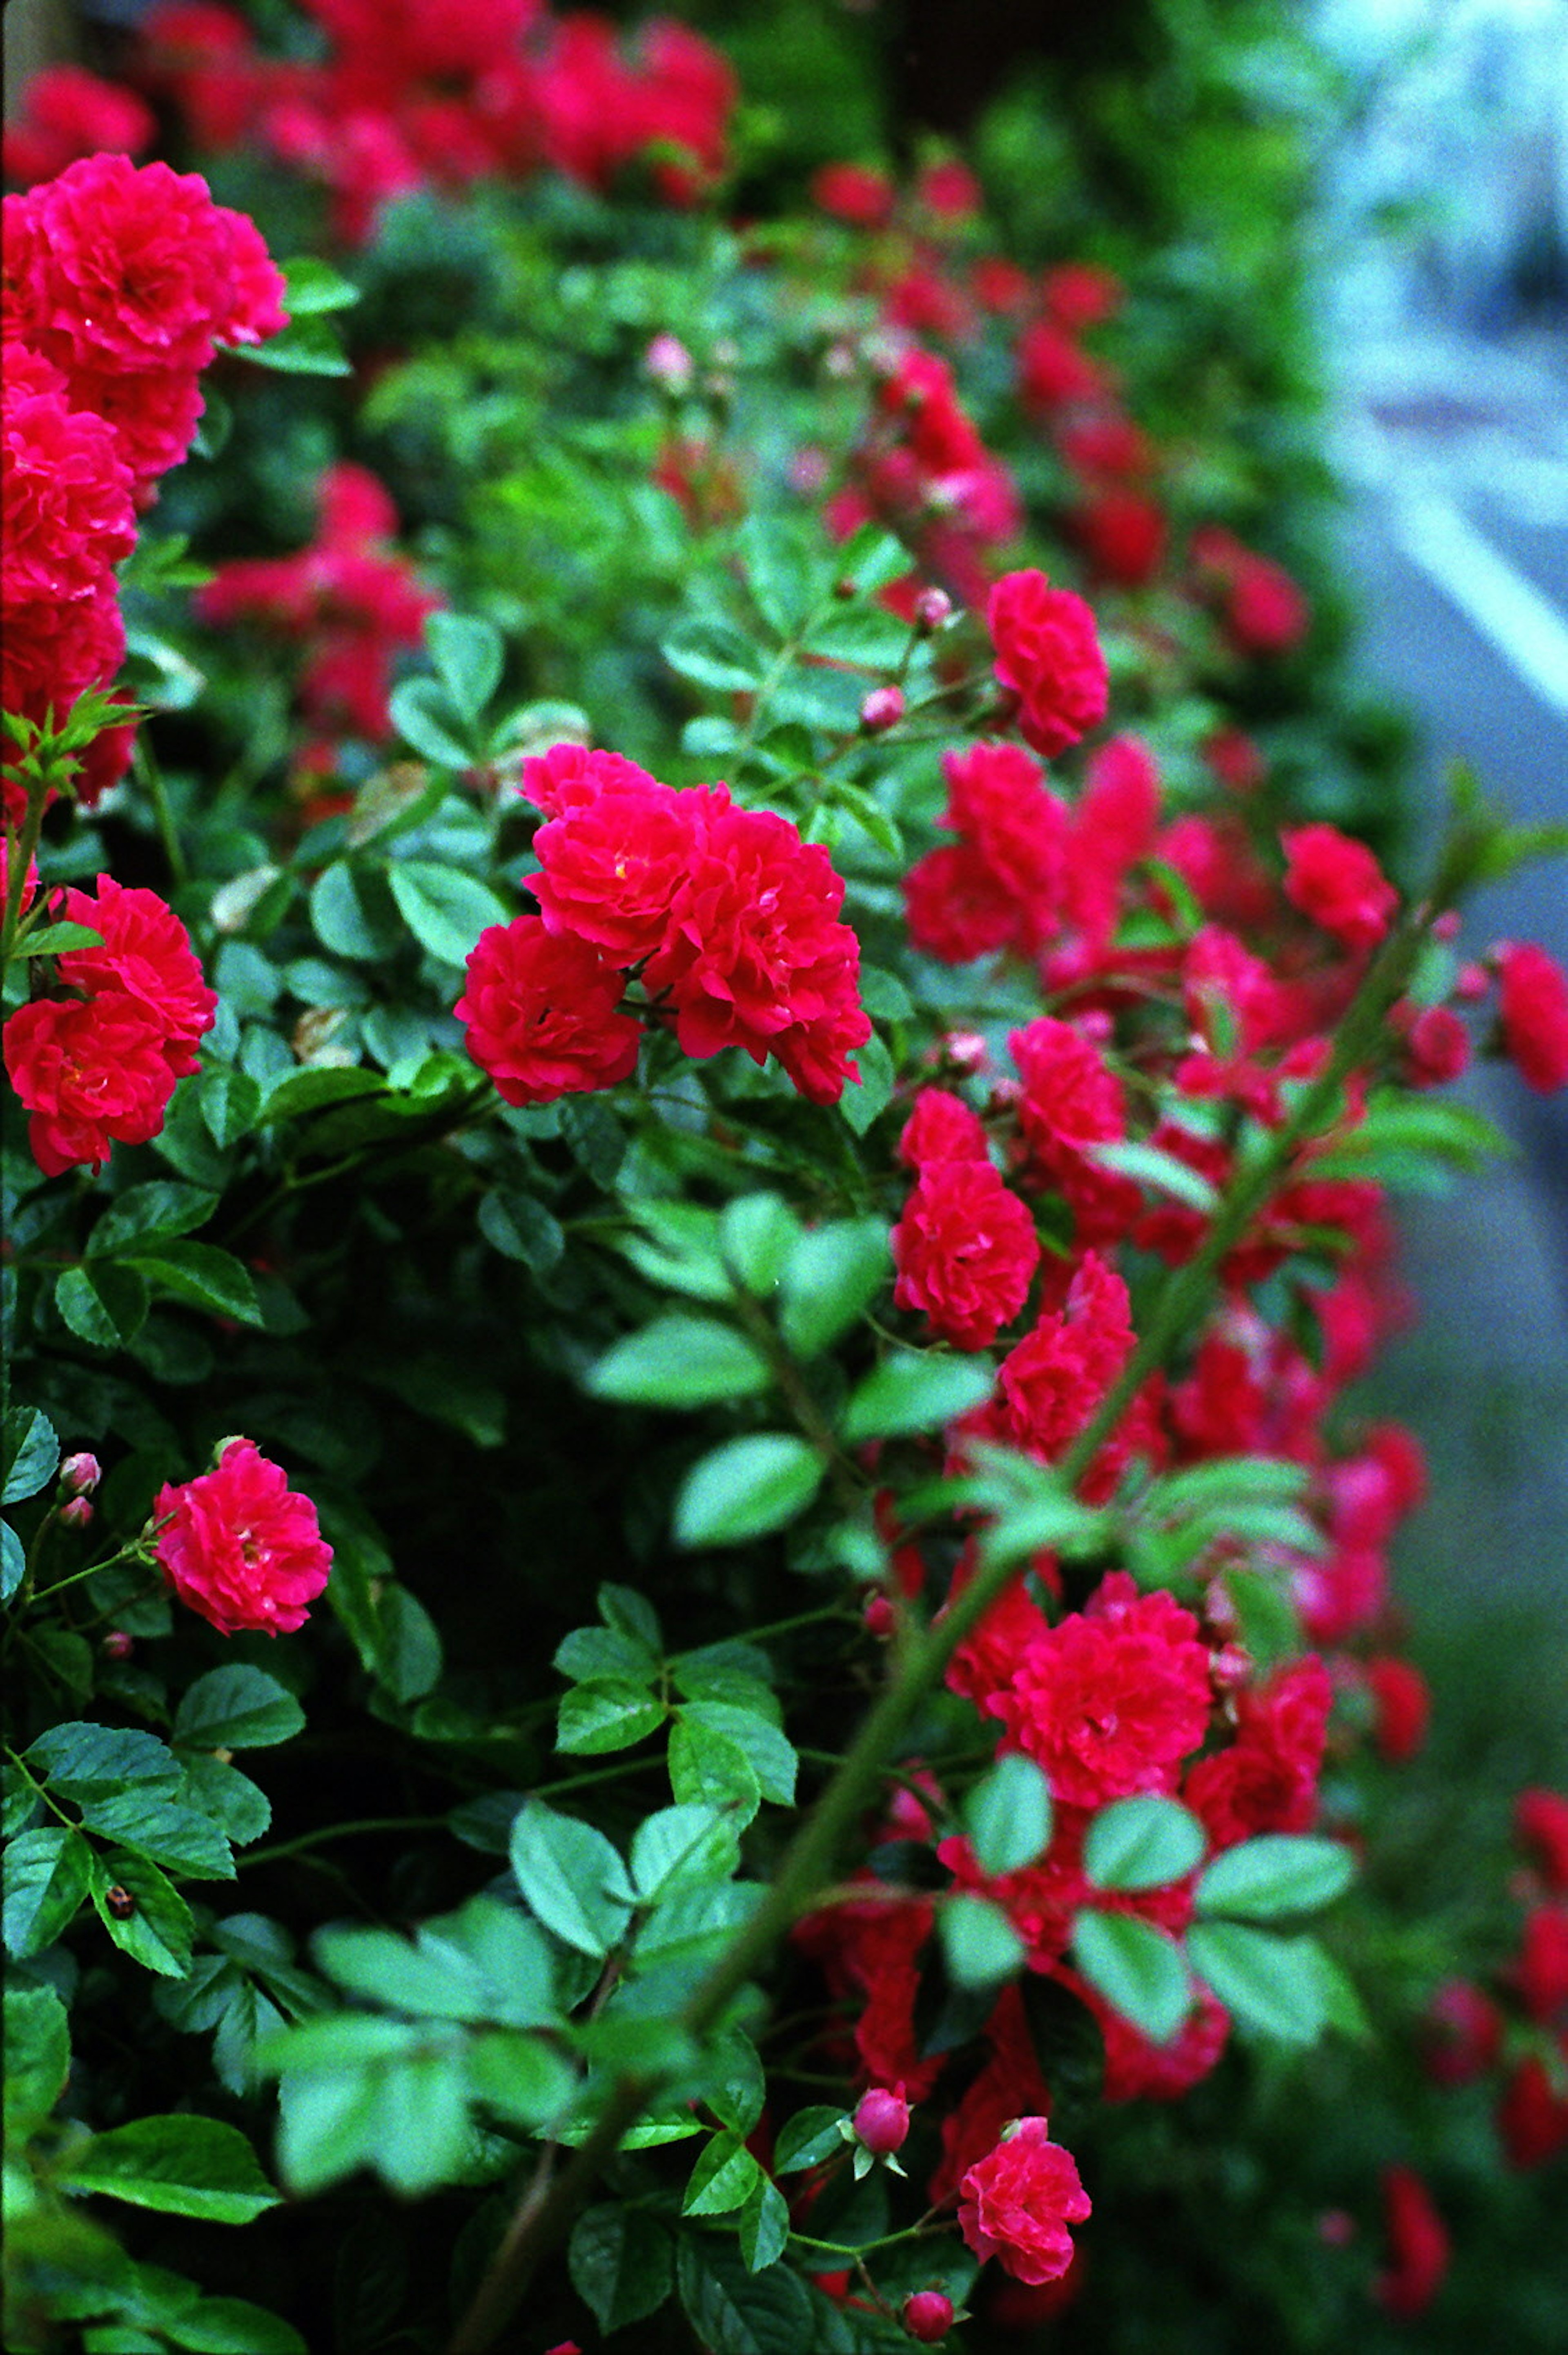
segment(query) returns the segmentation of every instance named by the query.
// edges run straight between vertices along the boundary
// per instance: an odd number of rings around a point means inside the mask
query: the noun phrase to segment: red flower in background
[[[898,1306],[923,1310],[935,1335],[963,1348],[986,1348],[1023,1306],[1041,1252],[1033,1221],[1023,1203],[1004,1183],[988,1159],[934,1161],[923,1170],[891,1238],[898,1276],[893,1297]]]
[[[996,652],[995,675],[1002,685],[1014,690],[1021,701],[1019,725],[1027,741],[1046,759],[1072,746],[1104,719],[1108,707],[1108,676],[1093,613],[1084,601],[1071,591],[1052,589],[1042,570],[1027,570],[1006,574],[993,588],[987,609],[987,622]]]
[[[157,129],[152,113],[135,92],[72,64],[53,64],[37,72],[27,85],[21,114],[5,127],[0,156],[5,179],[24,187],[54,177],[74,161],[106,151],[135,156],[153,144]]]
[[[1285,831],[1282,837],[1287,861],[1283,890],[1291,903],[1351,951],[1372,947],[1384,937],[1400,901],[1397,890],[1383,876],[1375,856],[1366,846],[1328,825],[1317,823]]]
[[[1521,1792],[1515,1802],[1514,1827],[1517,1837],[1531,1853],[1549,1888],[1555,1892],[1568,1894],[1568,1796],[1552,1789],[1533,1787]]]
[[[959,2188],[958,2222],[967,2246],[984,2262],[994,2255],[1014,2278],[1035,2286],[1053,2280],[1066,2271],[1074,2252],[1068,2226],[1086,2220],[1092,2210],[1071,2152],[1050,2140],[1048,2123],[1044,2116],[1023,2116],[989,2155],[968,2169]]]
[[[1409,2167],[1394,2166],[1382,2170],[1382,2192],[1389,2264],[1374,2282],[1372,2294],[1385,2309],[1399,2319],[1413,2319],[1429,2307],[1448,2269],[1450,2236],[1422,2178]]]
[[[164,1485],[154,1502],[153,1519],[165,1524],[153,1541],[156,1558],[176,1596],[226,1635],[249,1629],[271,1635],[294,1631],[306,1621],[308,1605],[326,1585],[333,1550],[321,1538],[315,1507],[306,1496],[289,1490],[283,1468],[263,1457],[249,1438],[229,1440],[216,1469],[181,1486]]]
[[[1499,978],[1499,1016],[1505,1049],[1529,1086],[1542,1093],[1568,1085],[1568,980],[1560,965],[1536,943],[1502,945],[1497,953]]]

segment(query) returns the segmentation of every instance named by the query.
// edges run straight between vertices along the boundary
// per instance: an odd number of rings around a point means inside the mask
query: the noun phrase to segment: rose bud
[[[72,1529],[84,1529],[90,1527],[94,1518],[94,1508],[85,1496],[74,1496],[60,1506],[59,1518],[62,1525]]]
[[[860,707],[860,727],[868,734],[881,734],[895,726],[904,714],[905,699],[901,689],[894,684],[870,690]]]
[[[929,587],[920,593],[915,604],[915,617],[918,624],[923,631],[933,632],[944,625],[951,616],[954,609],[950,597],[940,588]],[[937,2295],[933,2292],[921,2295]]]
[[[901,2092],[872,2088],[861,2099],[853,2116],[854,2134],[864,2148],[878,2157],[889,2157],[902,2146],[909,2129],[910,2109]]]
[[[90,1496],[99,1484],[101,1475],[99,1461],[91,1453],[80,1452],[66,1457],[59,1466],[59,1481],[70,1496],[80,1497]]]
[[[955,2309],[951,2299],[942,2292],[929,2289],[913,2293],[905,2300],[901,2318],[904,2329],[913,2339],[923,2343],[935,2343],[946,2335],[955,2321]]]

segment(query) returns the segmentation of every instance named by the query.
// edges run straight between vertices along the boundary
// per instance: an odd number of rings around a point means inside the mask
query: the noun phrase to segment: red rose
[[[1069,848],[1070,817],[1065,803],[1045,788],[1040,767],[1018,746],[981,741],[963,752],[948,752],[942,762],[949,791],[948,805],[941,822],[973,847],[1016,905],[1015,944],[1029,954],[1059,926]]]
[[[1297,644],[1310,627],[1310,607],[1297,584],[1281,565],[1249,551],[1243,551],[1235,563],[1229,588],[1225,614],[1233,636],[1244,652],[1261,654],[1284,653]]]
[[[542,871],[528,879],[549,931],[594,942],[623,967],[639,962],[660,947],[670,926],[672,911],[705,839],[712,797],[700,787],[678,793],[633,770],[631,782],[604,782],[591,802],[550,818],[535,835],[534,847]]]
[[[1282,837],[1288,862],[1283,886],[1287,900],[1352,951],[1371,947],[1384,937],[1400,901],[1396,890],[1383,876],[1375,856],[1366,846],[1327,824],[1318,823],[1285,831]]]
[[[98,368],[85,362],[71,368],[72,401],[99,416],[114,429],[120,453],[133,474],[138,506],[144,508],[153,503],[156,481],[186,458],[206,406],[196,374],[183,368],[122,371],[114,367]]]
[[[34,600],[68,601],[111,590],[110,573],[136,543],[129,471],[120,454],[113,431],[100,417],[69,408],[58,373],[18,344],[7,343],[5,349],[3,588],[8,626],[15,605]]]
[[[1471,2082],[1489,2070],[1501,2046],[1503,2017],[1489,1997],[1472,1982],[1456,1978],[1440,1985],[1430,1999],[1423,2025],[1422,2057],[1426,2074],[1438,2085],[1452,2086]]]
[[[1560,965],[1536,943],[1504,945],[1499,952],[1499,1014],[1505,1049],[1529,1086],[1540,1092],[1553,1092],[1568,1083],[1568,978]]]
[[[1016,898],[973,845],[964,843],[938,847],[918,861],[905,878],[905,911],[912,945],[944,963],[961,964],[1016,944],[1020,932],[1020,911]]]
[[[1395,2166],[1383,2169],[1382,2189],[1389,2265],[1373,2282],[1373,2295],[1388,2312],[1401,2319],[1412,2319],[1428,2307],[1447,2271],[1450,2236],[1421,2177],[1408,2167]]]
[[[897,1148],[899,1160],[918,1171],[935,1162],[985,1160],[987,1153],[986,1133],[976,1114],[958,1096],[942,1088],[923,1087],[918,1092]]]
[[[1262,1832],[1304,1832],[1317,1813],[1317,1783],[1326,1746],[1327,1723],[1334,1694],[1322,1661],[1310,1655],[1276,1671],[1264,1685],[1241,1693],[1237,1700],[1238,1730],[1234,1742],[1200,1762],[1187,1775],[1182,1794],[1185,1803],[1202,1817],[1215,1848],[1223,1848]]]
[[[1531,2018],[1543,2024],[1552,2024],[1568,2003],[1568,1906],[1542,1904],[1532,1907],[1524,1923],[1520,1955],[1510,1972]]]
[[[737,1045],[759,1063],[773,1052],[801,1092],[818,1103],[835,1103],[856,1071],[848,1054],[870,1037],[871,1025],[858,1000],[859,943],[852,930],[837,920],[845,888],[822,846],[805,843],[794,825],[773,812],[743,810],[731,804],[725,787],[707,788],[708,809],[690,869],[673,909],[663,943],[644,970],[650,995],[668,992],[682,1050],[699,1060]]]
[[[101,934],[101,944],[66,952],[58,961],[60,980],[91,995],[106,990],[122,992],[144,1007],[158,1026],[168,1067],[176,1078],[197,1070],[197,1042],[213,1025],[218,1001],[216,993],[206,986],[184,924],[150,889],[122,887],[106,874],[96,878],[95,897],[75,888],[68,889],[59,910],[59,920],[87,926]]]
[[[106,573],[99,592],[60,602],[41,599],[7,606],[0,645],[0,702],[5,710],[42,722],[52,709],[56,725],[62,721],[84,689],[111,683],[125,653],[124,630],[112,576]]]
[[[55,64],[43,68],[27,86],[22,115],[5,128],[3,145],[4,176],[22,186],[53,177],[76,159],[106,151],[135,155],[153,144],[157,129],[150,111],[133,91],[103,80],[77,65]]]
[[[552,747],[545,753],[524,760],[520,790],[524,797],[551,818],[588,806],[603,792],[613,789],[624,794],[660,789],[652,775],[621,755],[564,741]]]
[[[961,2182],[958,2221],[965,2243],[982,2262],[997,2255],[1004,2270],[1023,2282],[1037,2286],[1058,2278],[1072,2261],[1073,2249],[1068,2225],[1084,2221],[1092,2211],[1072,2154],[1049,2139],[1048,2121],[1040,2115],[1020,2117],[989,2156],[970,2168]]]
[[[1164,512],[1154,499],[1126,487],[1114,486],[1099,490],[1072,509],[1066,521],[1096,573],[1104,580],[1130,589],[1146,585],[1158,574],[1166,554],[1168,532]]]
[[[891,215],[895,199],[895,189],[881,173],[854,164],[839,163],[822,165],[812,176],[809,191],[813,202],[821,209],[852,227],[880,228]]]
[[[4,1059],[18,1098],[32,1116],[28,1136],[36,1161],[47,1176],[57,1176],[79,1163],[96,1169],[108,1159],[112,1143],[145,1144],[160,1132],[176,1079],[164,1050],[162,1028],[143,1003],[118,991],[103,991],[88,1000],[36,1000],[17,1009],[4,1025]]]
[[[1533,1852],[1535,1860],[1551,1890],[1568,1894],[1568,1796],[1548,1788],[1531,1788],[1520,1793],[1514,1806],[1514,1828],[1519,1839]]]
[[[229,1440],[215,1470],[180,1486],[165,1485],[153,1503],[153,1518],[165,1524],[156,1534],[153,1551],[176,1595],[225,1635],[250,1630],[273,1635],[296,1630],[309,1615],[305,1606],[326,1586],[333,1550],[321,1538],[315,1507],[306,1496],[289,1490],[283,1468],[262,1456],[248,1438]]]
[[[1022,699],[1019,726],[1028,743],[1047,759],[1072,745],[1105,718],[1109,697],[1108,676],[1093,612],[1083,600],[1070,591],[1051,589],[1043,571],[1029,569],[1005,575],[991,591],[986,619],[996,652],[995,676]]]
[[[1496,2115],[1498,2128],[1509,2165],[1521,2169],[1546,2163],[1568,2144],[1568,2095],[1560,2091],[1542,2059],[1532,2052],[1519,2062],[1510,2074]],[[1563,2039],[1563,2059],[1568,2063],[1568,2039]]]
[[[484,932],[466,963],[466,986],[453,1011],[467,1028],[467,1051],[494,1081],[505,1102],[516,1105],[551,1102],[564,1093],[593,1092],[625,1080],[635,1067],[643,1032],[636,1019],[619,1011],[624,978],[590,943],[549,933],[539,916],[527,913]]]
[[[891,1248],[898,1276],[894,1297],[897,1306],[923,1310],[936,1336],[965,1348],[985,1348],[1023,1306],[1041,1252],[1034,1223],[1023,1203],[1007,1187],[988,1160],[940,1160],[924,1167],[892,1232]]]
[[[1432,1700],[1426,1680],[1413,1664],[1392,1657],[1370,1657],[1362,1664],[1362,1675],[1374,1706],[1373,1739],[1384,1758],[1401,1764],[1417,1753],[1424,1742]]]
[[[1192,1615],[1160,1589],[1139,1596],[1124,1572],[1105,1579],[1086,1611],[1069,1614],[1026,1647],[1008,1689],[991,1702],[1017,1745],[1042,1765],[1056,1797],[1066,1805],[1090,1806],[1140,1792],[1169,1790],[1180,1761],[1198,1748],[1207,1733],[1212,1700],[1209,1656]]]

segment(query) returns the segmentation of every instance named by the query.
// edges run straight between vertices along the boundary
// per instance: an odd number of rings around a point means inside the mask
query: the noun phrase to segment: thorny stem
[[[1456,858],[1451,855],[1429,903],[1405,918],[1371,964],[1320,1076],[1304,1087],[1293,1110],[1224,1196],[1200,1250],[1165,1279],[1141,1337],[1100,1406],[1053,1470],[1063,1495],[1070,1497],[1140,1390],[1204,1307],[1219,1270],[1287,1172],[1296,1153],[1332,1110],[1342,1083],[1372,1048],[1390,1007],[1403,992],[1435,914],[1452,895]],[[838,1847],[878,1786],[885,1767],[921,1702],[937,1683],[955,1651],[1000,1593],[1017,1566],[1005,1552],[983,1563],[935,1625],[910,1636],[896,1657],[892,1677],[868,1713],[843,1763],[796,1833],[763,1900],[707,1975],[677,2018],[679,2026],[699,2044],[720,2024],[736,1996],[828,1881]],[[592,2130],[541,2199],[530,2188],[451,2344],[448,2355],[485,2355],[528,2291],[539,2265],[566,2235],[582,2200],[663,2081],[656,2073],[626,2073],[618,2081]]]

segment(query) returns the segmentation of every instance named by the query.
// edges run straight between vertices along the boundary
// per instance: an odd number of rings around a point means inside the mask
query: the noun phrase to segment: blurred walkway
[[[1482,343],[1435,325],[1404,321],[1374,334],[1345,336],[1337,440],[1339,465],[1354,491],[1344,550],[1365,604],[1362,666],[1370,682],[1414,710],[1425,739],[1419,779],[1427,841],[1439,828],[1448,762],[1467,760],[1492,797],[1518,820],[1568,823],[1568,336]],[[1422,1326],[1392,1353],[1383,1388],[1386,1403],[1417,1423],[1433,1455],[1435,1498],[1419,1536],[1423,1578],[1472,1594],[1568,1596],[1568,1103],[1532,1095],[1510,1069],[1486,1065],[1470,1077],[1462,1093],[1516,1141],[1517,1159],[1457,1182],[1448,1196],[1407,1198],[1401,1207],[1406,1274],[1421,1304]],[[1467,943],[1477,949],[1499,937],[1535,938],[1568,964],[1568,863],[1558,859],[1478,893],[1467,918]]]

